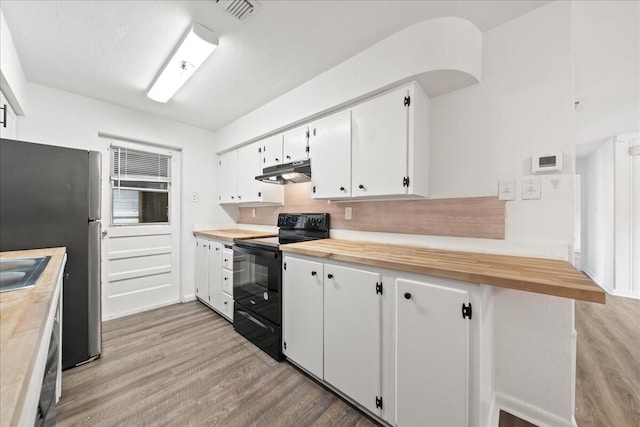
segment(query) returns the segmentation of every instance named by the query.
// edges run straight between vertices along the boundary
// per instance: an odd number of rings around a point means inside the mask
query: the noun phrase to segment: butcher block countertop
[[[66,260],[66,248],[61,248],[41,249],[4,252],[0,253],[0,259],[9,259],[51,256],[49,262],[33,287],[0,293],[0,425],[5,426],[19,425],[24,421],[21,417],[25,411],[35,413],[36,407],[24,408],[28,393],[32,397],[34,391],[29,389],[36,383],[38,390],[43,378],[33,378],[34,372],[43,372],[44,364],[39,370],[35,363],[39,352],[48,352],[52,322],[61,289],[58,281]],[[47,333],[47,323],[50,327]]]
[[[234,229],[223,229],[219,230],[210,230],[194,231],[194,236],[219,240],[224,242],[233,243],[233,239],[244,239],[268,237],[277,236],[277,233],[269,232],[264,232],[252,230]]]
[[[606,293],[587,276],[567,261],[548,259],[469,252],[367,242],[330,239],[318,240],[282,245],[281,251],[329,259],[440,277],[493,286],[556,296],[592,302],[605,303]]]

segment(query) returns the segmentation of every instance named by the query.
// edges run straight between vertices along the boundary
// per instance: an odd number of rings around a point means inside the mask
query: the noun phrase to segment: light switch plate
[[[539,178],[528,178],[522,180],[522,200],[536,200],[541,199],[541,184]]]
[[[499,200],[515,200],[515,194],[516,184],[515,180],[500,180],[499,183],[499,193],[498,191]]]

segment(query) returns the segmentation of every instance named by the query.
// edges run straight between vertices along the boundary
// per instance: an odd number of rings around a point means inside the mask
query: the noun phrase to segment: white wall
[[[233,223],[234,219],[217,205],[216,164],[214,150],[215,135],[209,131],[93,99],[27,82],[25,94],[29,107],[26,115],[18,118],[17,139],[46,144],[91,150],[100,150],[104,145],[99,143],[98,132],[122,137],[127,139],[172,147],[181,149],[183,166],[181,179],[182,183],[181,222],[182,245],[181,250],[181,271],[182,299],[194,296],[193,260],[195,240],[192,233],[194,223]],[[191,203],[191,195],[196,191],[199,195],[199,203]],[[109,218],[108,214],[103,212],[103,218]],[[109,154],[103,150],[103,157]]]
[[[571,36],[571,5],[557,1],[483,33],[482,81],[478,84],[431,100],[431,188],[433,197],[455,197],[497,195],[498,179],[521,179],[531,174],[531,154],[548,151],[563,151],[565,167],[562,173],[542,176],[542,199],[507,202],[506,213],[507,218],[506,241],[563,244],[569,251],[573,243],[574,129],[572,45]],[[574,325],[572,300],[496,288],[494,293],[495,315],[495,384],[498,406],[538,424],[571,425],[573,416],[573,393],[575,356],[572,351]],[[558,189],[553,189],[552,180],[557,180]]]
[[[581,206],[582,224],[581,269],[586,272],[603,287],[610,292],[614,286],[614,142],[612,138],[603,143],[586,158],[578,160],[578,168],[582,182]]]
[[[23,114],[25,106],[25,93],[26,79],[10,32],[4,16],[0,9],[0,88],[7,98],[16,114]]]

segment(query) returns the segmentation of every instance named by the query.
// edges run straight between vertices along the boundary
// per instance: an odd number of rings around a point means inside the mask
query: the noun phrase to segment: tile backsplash
[[[315,200],[310,198],[310,183],[286,185],[284,191],[284,205],[273,207],[240,208],[239,222],[247,224],[276,225],[278,213],[303,213],[326,212],[330,214],[331,229],[336,229],[444,236],[498,239],[504,239],[505,231],[505,202],[495,197],[481,197],[442,199],[377,201],[337,201]],[[345,219],[345,207],[350,207],[352,211],[352,220]],[[251,216],[254,208],[257,216]]]

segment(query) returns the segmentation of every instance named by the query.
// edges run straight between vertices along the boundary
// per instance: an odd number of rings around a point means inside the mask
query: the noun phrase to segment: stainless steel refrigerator
[[[74,149],[5,139],[0,139],[0,251],[18,250],[65,246],[68,251],[63,283],[62,368],[67,369],[99,357],[101,350],[101,281],[100,266],[101,222],[101,156],[99,152]]]

